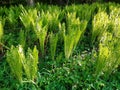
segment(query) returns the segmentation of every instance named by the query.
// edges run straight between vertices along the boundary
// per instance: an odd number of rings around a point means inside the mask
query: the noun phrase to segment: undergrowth
[[[5,7],[0,7],[0,90],[58,90],[116,90],[120,90],[120,53],[119,55],[120,47],[119,43],[120,41],[120,13],[119,4],[111,3],[100,4],[98,3],[94,3],[90,5],[86,4],[82,5],[74,5],[62,7],[54,6],[49,6],[41,4],[38,4],[34,7],[25,7],[21,5],[7,8]]]

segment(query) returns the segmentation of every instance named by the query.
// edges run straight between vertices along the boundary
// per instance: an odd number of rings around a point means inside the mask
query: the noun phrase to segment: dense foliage
[[[35,2],[33,3],[41,2],[39,3],[50,4],[59,5],[63,6],[64,5],[77,4],[81,4],[86,3],[90,4],[96,2],[104,3],[107,2],[113,2],[120,3],[120,1],[118,0],[0,0],[0,4],[3,5],[9,6],[10,5],[16,5],[20,4],[27,5],[27,4],[30,5],[28,4]]]
[[[107,90],[119,90],[120,88],[120,52],[119,54],[120,48],[120,30],[119,32],[120,26],[120,5],[113,3],[106,3],[104,4],[94,3],[90,5],[86,4],[82,5],[74,5],[62,7],[45,5],[41,4],[38,4],[34,7],[23,7],[22,5],[16,6],[12,6],[8,8],[4,7],[0,7],[0,90],[61,90],[102,90],[100,89]]]

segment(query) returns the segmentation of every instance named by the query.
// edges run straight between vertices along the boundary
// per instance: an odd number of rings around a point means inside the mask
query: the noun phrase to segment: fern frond
[[[58,38],[58,34],[55,34],[51,33],[50,36],[50,48],[51,56],[52,60],[54,60],[54,56],[55,56],[56,49]]]

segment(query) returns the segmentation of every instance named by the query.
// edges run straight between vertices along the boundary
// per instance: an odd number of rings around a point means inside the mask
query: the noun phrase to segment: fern
[[[64,45],[65,57],[68,59],[70,56],[72,52],[74,45],[74,40],[72,35],[65,35],[64,38]]]
[[[93,45],[94,41],[95,43],[96,37],[99,42],[101,38],[101,37],[106,30],[107,30],[109,21],[108,15],[104,12],[101,12],[97,13],[94,17],[94,18],[92,22],[93,27],[92,32],[92,36],[91,40],[93,41],[91,41]]]
[[[31,73],[32,77],[31,75],[32,78],[30,79],[34,80],[37,76],[38,68],[37,64],[38,66],[38,58],[39,60],[38,55],[38,51],[36,47],[37,46],[35,46],[32,52],[33,58],[33,64],[32,62],[33,65]]]
[[[37,71],[38,57],[38,52],[35,46],[32,52],[31,48],[30,50],[29,48],[26,55],[26,60],[24,62],[24,68],[26,75],[28,79],[29,80],[33,80],[33,82],[36,77]]]
[[[96,65],[96,75],[98,75],[98,76],[102,74],[102,73],[106,75],[104,76],[109,76],[112,72],[113,71],[118,67],[119,64],[120,66],[120,55],[119,57],[120,53],[119,55],[120,47],[119,43],[120,39],[119,38],[113,37],[113,34],[108,32],[104,33],[102,37],[101,42],[99,45],[99,52],[98,59]]]
[[[22,76],[26,76],[27,80],[30,81],[30,80],[35,81],[33,80],[37,78],[37,73],[38,69],[37,71],[38,67],[37,69],[38,59],[38,50],[37,50],[35,46],[32,52],[31,48],[30,50],[29,48],[26,55],[25,56],[22,46],[18,45],[20,46],[16,47],[12,46],[8,52],[7,50],[7,59],[6,59],[9,65],[12,72],[18,81],[21,83],[24,81],[24,77]]]
[[[38,39],[39,39],[40,44],[40,48],[43,55],[44,53],[44,47],[45,41],[47,34],[47,25],[43,26],[43,21],[41,20],[39,20],[36,25],[35,29],[34,29]]]
[[[80,39],[84,33],[87,25],[87,21],[80,22],[79,18],[76,18],[76,12],[72,13],[68,13],[67,16],[67,29],[64,34],[64,45],[65,57],[68,59],[72,53],[73,51],[73,49],[75,49]]]
[[[48,23],[48,29],[49,29],[49,32],[58,32],[59,22],[61,21],[59,20],[60,11],[59,12],[55,10],[55,11],[51,12],[51,11],[47,11],[44,15],[48,22],[47,22]],[[56,11],[56,12],[55,11]]]
[[[18,37],[19,41],[19,44],[22,45],[23,49],[24,48],[26,43],[26,39],[25,34],[23,30],[21,30],[19,34],[19,39]]]
[[[111,33],[113,33],[115,37],[120,38],[120,29],[119,31],[120,27],[120,21],[119,23],[120,17],[120,9],[118,8],[112,8],[111,12],[110,13],[110,18],[109,16],[111,28],[111,30],[112,28]]]
[[[54,60],[56,50],[58,38],[58,34],[55,34],[51,33],[50,36],[50,49],[52,60]]]
[[[24,57],[25,56],[21,53],[23,53],[23,50],[20,48],[15,48],[13,45],[10,49],[10,51],[7,51],[7,59],[6,59],[10,67],[12,72],[16,78],[21,84],[22,80],[22,76],[23,72],[22,69],[22,64]],[[22,55],[21,55],[21,54],[22,54]]]
[[[27,30],[29,30],[32,24],[32,26],[35,26],[35,23],[37,19],[38,15],[37,14],[37,10],[35,9],[29,9],[28,11],[26,10],[25,9],[22,5],[20,8],[22,9],[22,12],[19,17],[20,17],[20,19]]]
[[[110,52],[108,47],[104,46],[101,44],[99,44],[99,53],[96,65],[96,75],[98,75],[98,76],[102,74],[104,70],[107,63],[108,57],[109,59]]]
[[[82,5],[77,8],[78,14],[78,15],[80,18],[80,20],[85,20],[89,21],[92,17],[92,16],[94,13],[94,11],[96,7],[94,5],[92,6],[87,5],[89,4],[86,4]],[[83,11],[83,9],[84,9],[84,10]]]
[[[16,13],[15,12],[13,7],[10,7],[9,11],[8,12],[8,19],[11,24],[15,24],[17,22],[15,14],[18,14]]]

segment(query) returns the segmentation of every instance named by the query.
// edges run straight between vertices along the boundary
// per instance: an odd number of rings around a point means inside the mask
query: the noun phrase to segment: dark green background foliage
[[[110,2],[108,1],[113,2],[119,3],[120,1],[118,0],[34,0],[34,2],[39,2],[49,4],[53,4],[57,5],[55,4],[60,5],[64,5],[76,3],[76,4],[87,3],[99,2],[103,3],[104,2]],[[27,4],[27,0],[0,0],[0,5],[15,5],[22,4],[26,5]],[[28,0],[28,1],[29,1],[30,0]]]

